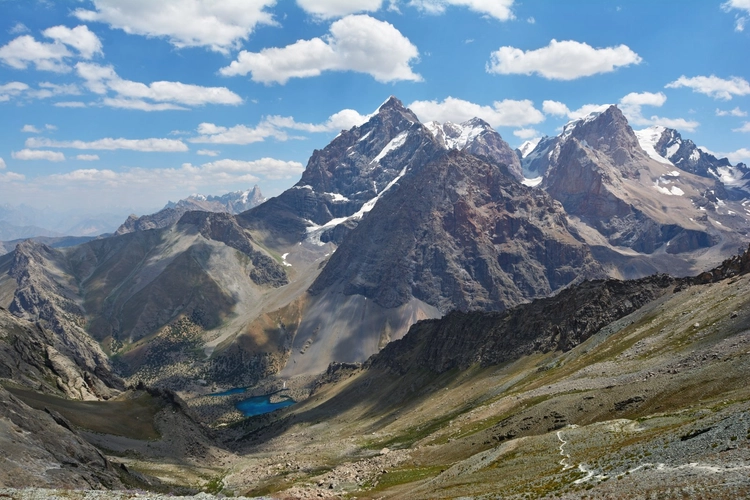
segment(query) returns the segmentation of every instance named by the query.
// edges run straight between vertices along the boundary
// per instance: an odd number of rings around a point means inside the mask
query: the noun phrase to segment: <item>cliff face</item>
[[[398,307],[415,297],[446,312],[455,308],[466,311],[471,309],[498,310],[532,298],[547,295],[566,285],[601,272],[584,244],[570,232],[562,208],[542,192],[520,185],[502,168],[461,151],[451,151],[420,169],[409,173],[380,200],[373,210],[343,242],[311,288],[314,295],[332,286],[348,295],[364,295],[384,307]]]

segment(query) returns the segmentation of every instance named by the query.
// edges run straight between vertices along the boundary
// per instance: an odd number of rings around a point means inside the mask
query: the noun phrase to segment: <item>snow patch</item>
[[[667,148],[666,153],[667,158],[671,158],[679,149],[682,143],[678,141]]]
[[[521,183],[526,186],[532,187],[536,187],[537,186],[542,182],[543,178],[542,176],[538,176],[540,177],[532,178],[525,178]]]
[[[404,131],[399,134],[388,143],[381,151],[371,162],[371,164],[378,162],[384,158],[387,154],[399,148],[404,145],[408,136],[408,131]]]
[[[287,267],[291,267],[293,265],[286,261],[286,259],[289,254],[290,253],[286,253],[281,256],[282,258],[282,262],[283,266]]]
[[[665,130],[665,128],[660,126],[655,126],[634,132],[642,149],[646,152],[649,157],[661,163],[672,165],[672,162],[658,154],[655,147]]]
[[[541,140],[541,137],[526,141],[518,148],[521,153],[521,158],[524,159],[532,153]]]
[[[408,167],[404,167],[394,179],[386,185],[386,187],[373,198],[369,200],[355,213],[350,216],[332,219],[323,225],[318,225],[309,220],[305,221],[310,225],[306,228],[307,236],[307,240],[314,244],[321,246],[325,244],[319,239],[323,232],[349,220],[361,220],[364,215],[372,210],[383,194],[393,187],[406,173]]]
[[[330,197],[333,202],[344,202],[351,201],[346,197],[338,193],[323,193],[326,195]]]

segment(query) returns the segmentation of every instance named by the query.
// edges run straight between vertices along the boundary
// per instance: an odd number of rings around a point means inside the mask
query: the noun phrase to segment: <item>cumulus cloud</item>
[[[41,130],[40,130],[34,126],[29,124],[22,126],[21,132],[28,133],[41,133]]]
[[[728,116],[741,117],[745,117],[749,114],[738,107],[733,108],[735,109],[729,110],[722,110],[717,108],[715,112],[716,116]]]
[[[526,75],[537,74],[547,79],[556,80],[572,80],[601,73],[611,72],[618,68],[641,63],[641,57],[625,45],[603,48],[594,48],[585,43],[569,40],[559,42],[553,39],[548,46],[539,49],[526,51],[510,46],[505,46],[496,51],[491,53],[490,60],[485,69],[490,73],[501,74],[522,74]]]
[[[157,0],[131,0],[124,2],[120,0],[92,0],[96,10],[77,9],[73,14],[81,20],[103,22],[116,29],[120,29],[130,34],[136,34],[151,37],[165,37],[176,47],[206,47],[226,54],[230,49],[238,48],[243,40],[247,40],[256,26],[274,24],[272,15],[267,9],[275,5],[277,0]]]
[[[320,18],[326,18],[341,17],[360,12],[373,12],[378,10],[382,7],[383,0],[297,0],[297,4],[308,13]]]
[[[265,122],[279,128],[285,128],[313,133],[338,131],[351,129],[352,127],[361,125],[368,121],[372,115],[362,115],[357,111],[350,109],[345,109],[330,116],[325,122],[318,124],[297,122],[293,117],[285,117],[273,115],[265,118]]]
[[[93,154],[81,154],[74,157],[78,160],[83,161],[95,161],[100,160],[100,156]]]
[[[0,48],[0,60],[7,65],[16,69],[25,69],[32,63],[38,70],[62,73],[69,72],[71,69],[66,60],[74,56],[67,48],[72,46],[83,59],[90,59],[96,54],[101,54],[101,43],[96,35],[85,26],[82,25],[72,29],[62,26],[56,26],[43,31],[45,37],[55,40],[51,43],[40,42],[30,35],[19,36]]]
[[[23,35],[11,41],[4,46],[0,47],[0,61],[9,66],[16,69],[26,69],[30,64],[34,64],[38,70],[62,73],[70,71],[71,68],[62,61],[67,58],[72,56],[71,52],[66,48],[64,44],[58,42],[50,43],[44,43],[36,41],[31,35]]]
[[[197,130],[199,135],[188,140],[193,143],[206,144],[224,144],[245,145],[264,141],[269,138],[274,138],[280,141],[285,141],[289,138],[287,134],[269,123],[265,122],[261,122],[257,127],[250,127],[243,125],[237,125],[233,127],[226,127],[220,126],[210,123],[201,123]]]
[[[496,101],[490,106],[477,104],[457,98],[449,97],[440,102],[436,101],[414,101],[408,107],[418,115],[421,121],[437,121],[442,123],[448,121],[458,123],[477,117],[482,119],[494,127],[503,126],[522,127],[528,125],[540,123],[545,119],[543,114],[535,108],[531,100],[510,100]]]
[[[556,116],[568,116],[570,113],[568,106],[561,102],[557,101],[549,100],[545,100],[543,103],[543,112],[546,114]]]
[[[750,94],[750,84],[744,78],[738,77],[731,77],[728,79],[719,78],[714,75],[706,76],[700,76],[689,78],[683,75],[676,80],[666,85],[665,88],[679,88],[684,87],[691,88],[693,92],[702,93],[716,99],[727,100],[731,100],[733,96],[742,96]]]
[[[83,24],[72,29],[62,25],[46,29],[43,33],[46,37],[71,47],[77,50],[82,58],[86,59],[90,59],[97,54],[103,54],[101,40]]]
[[[199,155],[213,157],[219,156],[220,152],[216,150],[202,149],[195,152]]]
[[[110,92],[114,92],[116,97],[105,97],[102,102],[106,106],[147,111],[184,110],[186,106],[199,106],[207,104],[236,105],[243,103],[242,98],[225,87],[206,87],[169,81],[159,81],[148,84],[123,79],[116,72],[112,66],[104,66],[91,63],[79,62],[76,66],[76,70],[79,76],[85,80],[85,86],[95,94],[106,95]]]
[[[27,84],[20,82],[10,82],[6,84],[0,85],[0,102],[4,102],[9,100],[12,98],[20,95],[24,92],[30,88]]]
[[[3,187],[15,188],[15,186],[8,185],[13,182],[16,182],[25,180],[25,176],[21,174],[13,172],[4,172],[0,174],[0,181],[3,181],[0,185],[5,184],[9,184]]]
[[[60,152],[42,150],[22,149],[24,150],[12,152],[12,157],[17,160],[44,160],[54,162],[60,162],[65,160],[64,154]]]
[[[540,136],[540,133],[536,130],[532,128],[524,128],[513,131],[513,135],[520,138],[525,140],[534,138]]]
[[[55,141],[45,138],[28,138],[25,143],[26,148],[38,148],[42,147],[87,150],[130,150],[144,152],[183,152],[188,151],[187,145],[180,140],[157,138],[142,139],[106,138],[88,142],[79,140],[69,141]]]
[[[736,129],[733,129],[733,131],[738,132],[750,133],[750,122],[745,122],[742,126]]]
[[[448,6],[453,6],[466,7],[475,12],[503,21],[515,19],[511,8],[515,0],[410,0],[409,5],[416,7],[426,12],[434,14],[442,14]]]
[[[746,162],[750,161],[750,149],[746,148],[741,148],[735,151],[721,154],[718,156],[727,158],[733,163],[742,162]]]
[[[200,123],[197,129],[198,136],[188,139],[192,143],[244,145],[264,141],[271,138],[281,141],[286,141],[292,139],[303,139],[303,137],[291,136],[287,133],[287,129],[312,133],[324,133],[345,130],[364,124],[373,115],[362,115],[353,109],[345,109],[331,115],[326,121],[319,123],[306,123],[296,121],[294,117],[273,115],[264,117],[258,125],[254,127],[240,124],[232,127],[225,127],[210,123]]]
[[[0,157],[0,170],[6,169],[6,164],[2,157]]]
[[[228,159],[224,159],[204,164],[200,168],[209,173],[249,173],[255,175],[260,175],[270,180],[287,179],[300,175],[303,171],[304,167],[301,163],[292,161],[284,161],[271,158],[261,158],[263,159],[251,161]]]
[[[417,59],[419,54],[417,48],[390,23],[380,21],[366,15],[351,15],[332,23],[328,36],[306,40],[300,40],[283,48],[268,48],[256,53],[243,50],[230,65],[220,69],[220,73],[225,76],[250,75],[253,81],[269,84],[275,83],[284,84],[291,78],[302,78],[318,76],[325,71],[351,71],[369,74],[382,83],[403,80],[420,81],[422,77],[413,72],[410,64]]]

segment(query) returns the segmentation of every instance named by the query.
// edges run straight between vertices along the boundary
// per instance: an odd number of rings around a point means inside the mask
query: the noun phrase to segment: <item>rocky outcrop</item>
[[[9,311],[17,317],[37,324],[39,328],[49,330],[50,334],[36,335],[16,345],[22,345],[26,342],[42,347],[46,356],[45,362],[56,374],[57,387],[69,397],[75,399],[92,399],[109,398],[123,388],[122,382],[113,372],[109,359],[98,344],[84,330],[86,322],[84,311],[73,298],[73,291],[55,279],[53,263],[62,261],[57,251],[43,245],[28,241],[17,246],[9,275],[16,280],[16,290]]]
[[[602,113],[567,125],[546,156],[549,162],[541,187],[562,204],[566,211],[597,231],[613,246],[627,247],[644,254],[650,254],[666,244],[668,253],[679,253],[710,247],[721,239],[706,225],[698,225],[699,213],[696,207],[686,202],[685,196],[697,203],[712,184],[699,178],[666,172],[664,165],[650,158],[641,147],[637,137],[618,108],[613,106]],[[675,216],[664,216],[672,209]]]
[[[177,224],[195,226],[198,232],[205,238],[209,240],[219,241],[230,247],[235,248],[249,257],[254,267],[250,273],[250,277],[257,285],[269,285],[273,287],[279,287],[288,284],[288,279],[284,268],[275,260],[264,253],[256,249],[248,232],[238,225],[234,217],[229,214],[200,212],[187,212]]]
[[[601,273],[585,245],[570,232],[562,208],[542,192],[519,184],[506,171],[465,152],[454,150],[414,172],[408,172],[401,181],[380,199],[372,211],[342,243],[310,290],[314,295],[328,289],[340,289],[346,295],[358,294],[370,298],[383,307],[398,307],[415,297],[445,312],[452,309],[466,310],[500,310],[535,297],[545,296],[572,283]]]
[[[413,368],[424,368],[440,373],[456,368],[465,369],[474,364],[493,365],[517,359],[535,352],[547,352],[553,350],[568,350],[581,343],[605,326],[633,312],[658,297],[671,292],[678,281],[666,275],[658,275],[640,280],[627,281],[611,280],[586,282],[561,292],[556,296],[521,305],[502,313],[480,312],[453,312],[438,320],[428,320],[415,324],[404,338],[390,344],[368,361],[367,366],[388,369],[403,374]]]
[[[63,417],[53,411],[45,412],[31,408],[0,386],[0,447],[3,451],[0,461],[0,486],[13,488],[38,487],[76,489],[108,489],[125,488],[119,474],[129,475],[122,470],[118,471],[100,451],[80,437]]]

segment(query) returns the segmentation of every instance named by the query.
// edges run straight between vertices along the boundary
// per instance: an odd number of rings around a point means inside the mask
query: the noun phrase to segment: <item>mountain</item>
[[[131,214],[126,221],[117,229],[116,234],[124,234],[137,231],[168,227],[174,224],[186,213],[190,211],[200,211],[222,213],[238,214],[256,206],[266,201],[257,185],[250,190],[233,192],[220,196],[193,195],[177,202],[170,202],[160,211],[156,213],[139,217]]]
[[[606,110],[569,123],[559,137],[542,139],[533,152],[523,158],[523,166],[527,176],[543,176],[540,187],[561,203],[571,218],[571,222],[591,247],[596,257],[614,276],[636,277],[659,271],[686,275],[719,261],[743,243],[747,227],[744,208],[739,201],[731,200],[726,203],[716,195],[724,192],[724,185],[714,176],[705,177],[684,169],[658,155],[644,134],[636,135],[619,109],[614,105]],[[679,261],[667,256],[681,254]]]
[[[252,495],[275,488],[278,495],[303,498],[333,493],[361,498],[450,498],[493,497],[499,490],[507,498],[620,498],[624,493],[636,498],[695,496],[730,499],[744,496],[750,487],[747,475],[749,391],[744,376],[750,362],[747,355],[750,252],[743,253],[692,279],[655,276],[633,281],[601,280],[575,285],[553,296],[501,312],[456,312],[414,325],[403,339],[392,342],[364,364],[334,364],[315,382],[311,396],[298,404],[236,427],[224,437],[244,457],[232,466],[243,471],[224,478],[227,490]],[[275,455],[294,448],[293,457],[275,467],[257,468],[263,456]],[[324,471],[314,468],[328,462]]]
[[[711,179],[718,179],[724,189],[717,191],[715,195],[741,200],[750,196],[750,191],[746,187],[750,177],[750,169],[743,162],[733,166],[727,158],[718,159],[712,154],[699,148],[689,139],[685,139],[675,130],[659,126],[655,126],[636,132],[639,141],[644,150],[648,152],[650,156],[658,161],[667,163],[678,167],[682,170]]]
[[[37,226],[18,226],[3,220],[0,220],[0,241],[7,241],[23,239],[39,236],[53,237],[60,236],[60,234]]]
[[[505,165],[509,173],[518,180],[524,179],[521,164],[515,153],[497,132],[493,130],[489,124],[478,118],[474,118],[460,124],[431,122],[425,125],[441,145],[447,149],[464,151],[473,155],[488,158],[499,164]]]
[[[541,140],[541,137],[536,139],[526,141],[520,146],[515,151],[519,159],[522,160],[528,156],[536,147]]]

